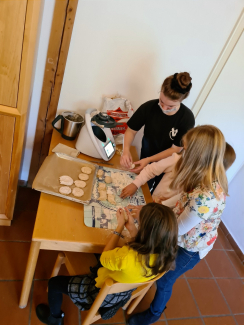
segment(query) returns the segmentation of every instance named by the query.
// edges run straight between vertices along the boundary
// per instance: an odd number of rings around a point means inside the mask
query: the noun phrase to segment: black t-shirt
[[[147,102],[140,106],[127,123],[130,128],[135,131],[139,131],[144,125],[144,136],[142,140],[141,159],[152,156],[172,147],[173,144],[178,147],[182,146],[181,141],[184,134],[195,125],[195,121],[194,116],[191,110],[181,103],[180,108],[174,115],[165,115],[158,104],[160,100],[156,99]]]

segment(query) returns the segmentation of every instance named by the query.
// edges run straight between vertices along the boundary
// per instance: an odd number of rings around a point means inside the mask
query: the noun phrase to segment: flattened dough
[[[75,186],[80,188],[84,188],[86,186],[86,182],[85,182],[82,180],[77,180],[75,181],[74,182]]]
[[[100,190],[102,191],[99,191],[100,196],[99,196],[98,200],[102,201],[106,201],[107,199],[107,195],[105,190]]]
[[[83,196],[84,195],[84,191],[80,188],[76,187],[74,189],[73,187],[72,193],[74,196],[79,197]]]
[[[105,184],[101,182],[99,182],[98,185],[98,191],[103,190],[107,191],[106,190],[106,184]]]
[[[87,174],[91,174],[92,170],[90,167],[82,167],[81,169],[82,173]]]
[[[67,186],[64,186],[59,188],[59,192],[64,195],[69,195],[71,192],[71,188]]]
[[[108,202],[109,202],[114,205],[116,205],[116,203],[114,199],[115,198],[113,194],[108,194],[108,200],[107,198]]]
[[[89,179],[89,176],[87,174],[81,173],[80,173],[78,177],[79,177],[79,179],[84,181]]]
[[[97,177],[100,178],[102,178],[104,174],[104,171],[101,169],[99,169],[97,173]]]
[[[69,186],[73,184],[73,179],[69,176],[64,175],[64,176],[59,177],[59,180],[60,184],[64,185]]]
[[[105,179],[104,179],[107,184],[111,183],[112,182],[112,178],[110,176],[106,176]]]

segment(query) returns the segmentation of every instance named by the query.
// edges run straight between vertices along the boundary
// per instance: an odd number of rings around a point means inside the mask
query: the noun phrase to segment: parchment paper
[[[60,153],[56,153],[49,156],[45,159],[34,180],[32,187],[34,189],[46,193],[64,198],[73,201],[84,204],[89,204],[92,194],[93,184],[94,186],[96,172],[98,168],[98,165],[92,164],[78,158],[74,158],[64,154]],[[63,195],[59,192],[59,188],[65,185],[61,185],[59,181],[59,177],[65,175],[70,176],[74,181],[79,180],[78,176],[81,172],[81,168],[85,166],[92,168],[92,172],[89,176],[89,180],[85,181],[87,184],[85,188],[83,188],[84,192],[83,196],[79,198],[73,196],[72,192],[68,195]],[[72,190],[75,186],[74,184],[69,186]]]

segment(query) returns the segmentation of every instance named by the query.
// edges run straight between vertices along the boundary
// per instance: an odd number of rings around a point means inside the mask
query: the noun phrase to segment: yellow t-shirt
[[[116,248],[112,250],[103,252],[100,258],[100,262],[104,266],[98,270],[98,277],[94,280],[96,280],[96,287],[101,288],[104,282],[107,278],[111,278],[116,281],[122,283],[137,283],[149,281],[155,277],[155,275],[149,277],[145,277],[145,269],[149,272],[146,274],[150,274],[150,269],[143,267],[143,262],[138,257],[139,254],[132,249],[127,246],[123,246],[122,248]],[[157,255],[155,254],[151,254],[150,259],[150,265],[154,265]]]

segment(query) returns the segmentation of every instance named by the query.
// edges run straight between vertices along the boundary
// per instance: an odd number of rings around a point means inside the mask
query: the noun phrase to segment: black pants
[[[68,294],[68,286],[69,282],[72,277],[70,276],[58,276],[51,278],[48,283],[48,299],[51,315],[57,318],[62,316],[61,315],[61,307],[63,299],[63,294],[69,295]]]
[[[48,300],[51,314],[55,317],[57,317],[57,318],[61,316],[61,307],[63,299],[63,294],[69,295],[68,294],[68,286],[70,279],[74,276],[57,276],[52,278],[51,278],[48,283]],[[97,272],[98,268],[102,266],[100,263],[100,258],[101,254],[94,254],[98,262],[98,263],[94,268]]]

